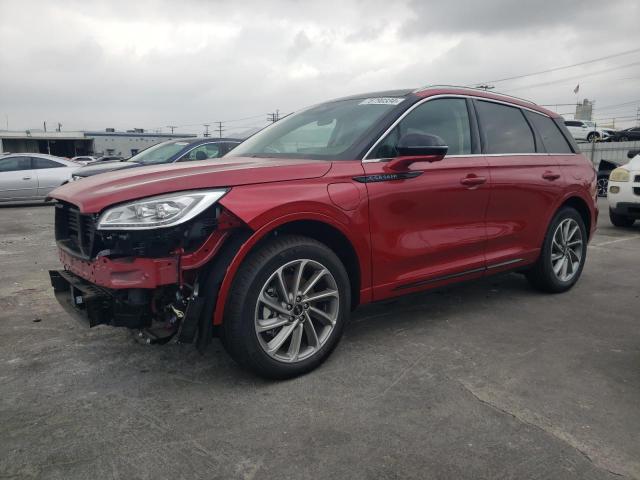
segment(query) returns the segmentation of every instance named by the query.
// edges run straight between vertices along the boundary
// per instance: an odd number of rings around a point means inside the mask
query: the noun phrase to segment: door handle
[[[23,180],[29,180],[33,177],[22,177]]]
[[[542,178],[547,180],[552,181],[557,180],[561,175],[557,173],[555,173],[551,171],[546,171],[542,174]]]
[[[476,186],[483,184],[486,182],[486,178],[473,175],[469,175],[469,176],[462,178],[460,181],[461,184],[469,187]]]

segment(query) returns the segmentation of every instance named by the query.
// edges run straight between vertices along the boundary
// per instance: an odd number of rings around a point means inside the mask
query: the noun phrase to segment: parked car
[[[72,175],[81,165],[69,160],[44,154],[28,153],[18,153],[0,156],[0,202],[12,202],[37,201],[44,200],[51,190],[69,181]]]
[[[571,135],[577,140],[585,140],[589,142],[601,141],[605,141],[610,137],[606,130],[596,128],[596,124],[590,121],[576,120],[565,120],[564,123]]]
[[[146,149],[127,160],[119,160],[106,162],[92,163],[75,172],[74,181],[83,178],[110,171],[128,169],[143,166],[179,162],[211,159],[220,157],[228,152],[241,143],[241,140],[232,138],[188,138],[186,139],[172,140],[157,144]]]
[[[627,141],[636,141],[640,140],[640,127],[633,127],[625,129],[616,132],[614,138],[613,136],[613,141],[618,141],[622,142]]]
[[[77,163],[79,163],[83,165],[93,162],[97,160],[97,157],[91,156],[76,156],[72,158],[71,159],[71,160]]]
[[[595,172],[555,113],[515,98],[467,88],[431,87],[353,96],[316,105],[282,119],[246,140],[219,161],[152,166],[131,171],[116,171],[65,185],[51,194],[56,200],[56,239],[64,269],[49,272],[56,296],[71,313],[88,319],[89,325],[106,324],[136,329],[150,342],[172,338],[204,348],[215,332],[235,361],[261,375],[284,379],[316,368],[336,347],[352,310],[359,305],[507,271],[522,271],[536,288],[553,293],[568,291],[580,277],[597,217]]]
[[[93,163],[97,162],[101,162],[120,161],[125,160],[124,157],[120,156],[109,155],[105,156],[100,156],[95,159]]]
[[[626,164],[613,170],[610,175],[609,182],[609,191],[608,198],[610,219],[613,225],[619,227],[631,227],[636,220],[640,219],[640,150],[632,150],[627,153],[630,161]]]
[[[597,191],[598,197],[606,197],[608,190],[608,182],[610,174],[613,170],[619,166],[619,165],[613,162],[604,159],[600,161],[597,172]]]

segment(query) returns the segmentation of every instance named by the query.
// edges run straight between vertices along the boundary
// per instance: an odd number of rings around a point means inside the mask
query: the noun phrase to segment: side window
[[[0,172],[8,172],[26,170],[30,170],[30,161],[29,157],[7,157],[9,158],[0,159]]]
[[[536,153],[533,133],[523,115],[522,111],[518,108],[486,101],[477,101],[476,106],[479,116],[481,132],[483,133],[485,143],[484,148],[486,154]]]
[[[200,145],[189,152],[179,159],[179,161],[185,161],[204,160],[212,158],[216,158],[220,155],[220,151],[219,144],[206,144]]]
[[[546,149],[547,153],[573,153],[568,143],[553,120],[546,116],[529,111],[525,111],[525,115],[533,125],[539,134]]]
[[[400,122],[378,146],[370,156],[374,158],[392,158],[397,155],[396,146],[400,138],[406,134],[415,133],[435,135],[443,139],[448,146],[448,155],[462,155],[471,153],[471,137],[469,117],[465,99],[457,98],[444,98],[428,101],[417,107],[404,118]]]
[[[49,159],[47,159],[36,157],[32,157],[33,163],[33,168],[37,169],[41,169],[54,168],[64,167],[64,165]]]
[[[581,126],[581,124],[580,122],[572,121],[565,121],[565,125],[568,127],[577,127]]]

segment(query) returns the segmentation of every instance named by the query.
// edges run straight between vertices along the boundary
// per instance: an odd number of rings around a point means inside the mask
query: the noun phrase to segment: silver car
[[[0,156],[0,202],[15,202],[44,200],[50,191],[70,180],[73,172],[81,166],[75,162],[46,154],[24,153],[20,154],[6,154]]]

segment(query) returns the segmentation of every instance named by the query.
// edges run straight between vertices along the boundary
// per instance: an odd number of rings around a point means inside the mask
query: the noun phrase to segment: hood
[[[52,198],[74,204],[84,213],[98,213],[106,207],[131,200],[178,191],[202,189],[315,178],[325,175],[331,168],[331,161],[292,159],[271,159],[240,157],[223,158],[205,161],[177,163],[143,167],[130,171],[113,171],[65,184],[48,194]]]
[[[74,173],[75,176],[87,177],[111,171],[137,167],[141,166],[138,162],[114,160],[114,161],[97,162],[84,166]]]

